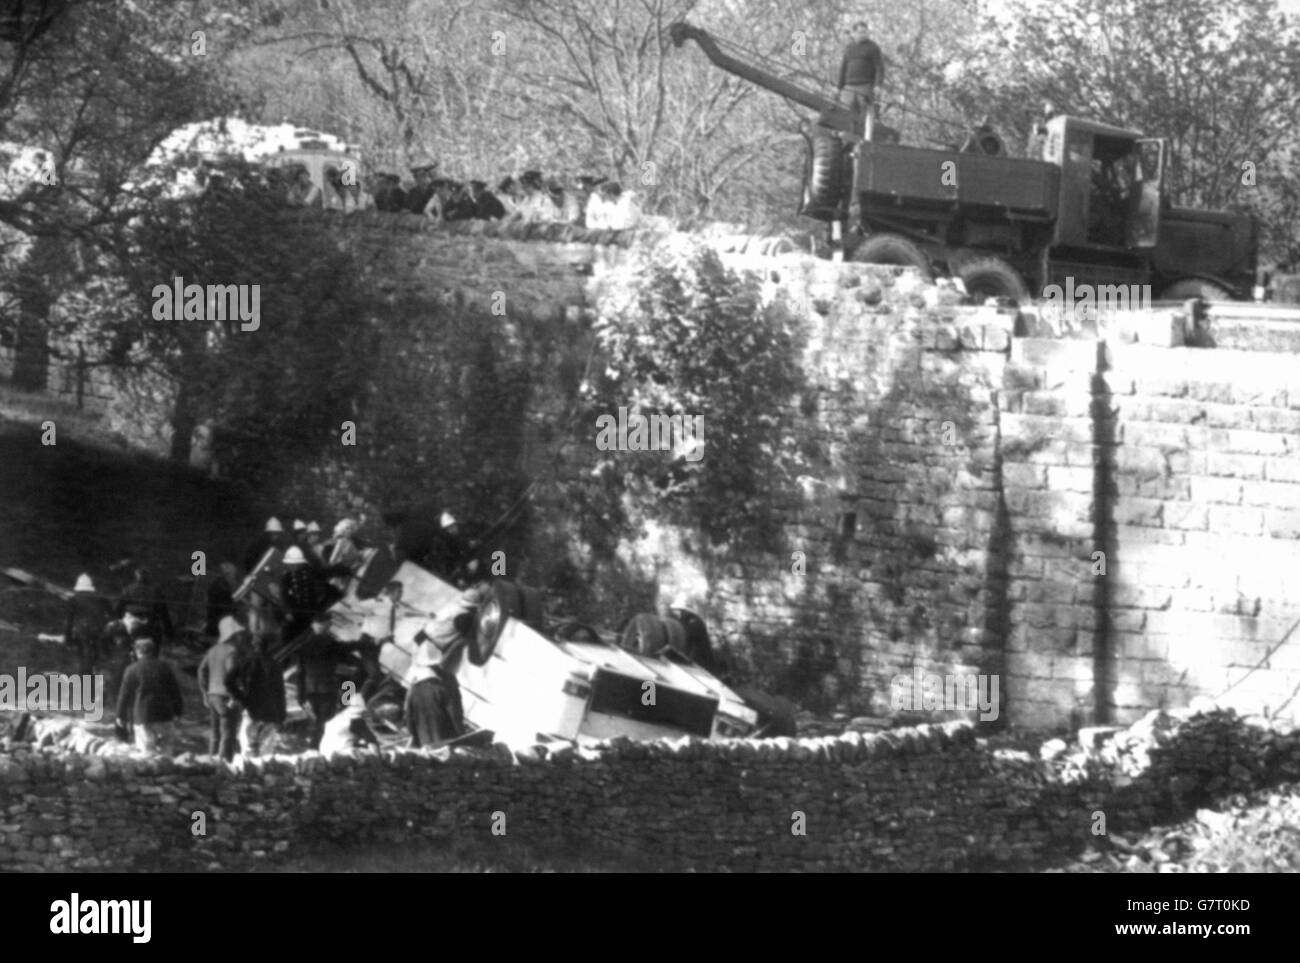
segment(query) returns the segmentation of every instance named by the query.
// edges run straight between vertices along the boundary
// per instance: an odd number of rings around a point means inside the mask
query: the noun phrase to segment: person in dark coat
[[[309,709],[313,717],[312,745],[319,746],[325,725],[341,704],[341,689],[336,674],[336,667],[342,653],[340,646],[329,630],[330,619],[327,614],[319,613],[310,620],[310,634],[300,645],[297,651],[300,671],[298,690],[299,706]]]
[[[496,195],[488,189],[485,182],[478,180],[470,180],[469,185],[469,194],[474,210],[473,217],[482,220],[495,220],[504,218],[507,213],[506,207]]]
[[[73,597],[69,602],[65,631],[65,643],[78,653],[79,674],[90,675],[96,672],[100,664],[109,654],[106,650],[106,635],[109,624],[113,619],[112,609],[108,602],[97,594],[93,581],[88,574],[82,574],[75,584]]]
[[[440,514],[439,523],[424,563],[428,569],[451,583],[458,584],[477,577],[479,565],[476,555],[478,544],[466,537],[457,519],[447,511]]]
[[[406,210],[407,192],[400,187],[400,179],[397,175],[385,172],[377,173],[372,182],[371,192],[374,198],[376,209],[383,212],[395,213]]]
[[[174,638],[174,629],[169,610],[163,598],[160,587],[154,584],[147,569],[141,567],[135,569],[133,581],[125,589],[115,612],[116,617],[120,619],[129,614],[145,624],[145,630],[154,641],[163,645],[170,644]]]
[[[304,552],[295,545],[286,550],[284,557],[285,570],[280,582],[281,598],[287,616],[282,628],[282,637],[285,642],[292,642],[308,630],[312,618],[326,608],[331,599],[331,587],[322,572],[310,565]]]
[[[209,709],[210,724],[209,753],[228,761],[234,757],[242,705],[228,688],[227,679],[242,659],[243,640],[247,633],[243,626],[233,617],[225,617],[219,624],[218,640],[208,650],[198,667],[197,678],[200,690]]]
[[[116,720],[119,727],[132,726],[136,748],[143,753],[170,752],[175,720],[183,714],[183,700],[178,680],[170,664],[158,658],[154,639],[142,638],[134,642],[137,659],[125,672],[117,703]]]
[[[846,90],[852,98],[851,107],[856,112],[864,115],[874,102],[876,87],[883,81],[884,65],[883,54],[879,46],[868,37],[868,25],[860,21],[854,27],[853,33],[858,39],[848,44],[844,50],[838,80],[838,86],[841,98]]]
[[[424,164],[410,169],[416,183],[406,192],[406,205],[405,210],[410,213],[422,215],[426,214],[426,209],[434,195],[434,181],[437,164]]]
[[[260,636],[252,640],[252,652],[234,666],[227,677],[226,684],[231,695],[242,704],[244,711],[239,737],[242,753],[250,758],[275,752],[280,730],[287,716],[285,683],[280,666],[266,651],[266,638]]]
[[[447,195],[442,205],[444,221],[453,221],[474,219],[476,215],[476,205],[467,186],[461,182],[453,181],[447,181]]]
[[[398,563],[410,561],[423,566],[434,546],[440,527],[436,510],[427,505],[403,507],[390,511],[382,516],[384,523],[395,530],[393,553]]]

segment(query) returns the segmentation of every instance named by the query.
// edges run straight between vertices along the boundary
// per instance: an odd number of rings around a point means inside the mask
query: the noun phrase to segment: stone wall
[[[685,739],[670,743],[534,747],[513,757],[502,745],[489,750],[390,751],[324,758],[314,753],[227,764],[187,757],[134,760],[5,747],[0,756],[0,871],[239,868],[292,855],[305,845],[330,840],[360,844],[421,838],[478,844],[485,856],[501,835],[542,847],[577,842],[594,861],[617,867],[626,859],[665,869],[940,871],[1037,866],[1076,855],[1088,843],[1098,809],[1106,813],[1108,834],[1131,834],[1211,799],[1300,774],[1300,737],[1246,724],[1226,713],[1173,717],[1156,713],[1129,731],[1084,732],[1074,753],[1061,746],[1036,758],[1023,751],[991,748],[963,723],[814,739],[711,743]]]
[[[1251,711],[1297,716],[1294,695],[1300,685],[1300,645],[1292,634],[1300,615],[1300,598],[1291,578],[1300,557],[1300,387],[1295,355],[1143,344],[1020,340],[1015,344],[1001,401],[1004,490],[1013,526],[1008,694],[1016,720],[1031,726],[1110,714],[1122,722],[1154,706],[1186,705],[1196,694]]]
[[[897,715],[895,678],[920,667],[924,672],[997,674],[1002,680],[997,721],[1044,728],[1132,718],[1151,706],[1178,707],[1200,694],[1246,710],[1298,716],[1300,646],[1292,633],[1300,604],[1289,583],[1300,534],[1300,376],[1294,375],[1294,319],[1283,312],[1252,320],[1243,305],[1202,318],[1163,310],[1131,318],[1101,339],[1053,340],[1012,336],[1016,313],[957,306],[953,291],[921,285],[907,270],[830,262],[797,254],[762,256],[730,250],[724,262],[762,278],[765,295],[803,319],[808,390],[797,402],[799,418],[820,451],[781,514],[780,552],[705,551],[694,533],[654,524],[619,546],[617,566],[582,543],[569,494],[588,463],[562,424],[590,358],[588,319],[599,277],[618,264],[632,238],[559,226],[510,228],[475,223],[435,228],[417,217],[285,214],[286,230],[333,230],[377,291],[377,324],[450,301],[475,311],[510,364],[531,371],[526,419],[508,418],[502,436],[474,438],[516,477],[539,482],[508,541],[509,574],[551,588],[574,615],[603,624],[678,599],[700,611],[745,672],[807,704],[874,716]],[[348,488],[344,475],[323,473],[305,478],[302,502],[323,515],[378,508],[330,501]],[[442,408],[475,405],[459,381],[447,380]],[[468,510],[494,519],[505,505],[467,501]],[[972,717],[947,709],[924,718]]]
[[[659,571],[660,600],[679,598],[703,613],[773,687],[825,704],[843,703],[852,714],[894,715],[892,679],[918,666],[937,673],[1002,673],[1004,576],[1001,571],[996,391],[1001,382],[1015,314],[955,306],[956,293],[924,287],[912,271],[791,256],[760,261],[741,254],[723,257],[735,269],[762,271],[769,295],[805,319],[807,337],[804,365],[810,388],[795,404],[821,455],[800,480],[801,496],[784,510],[783,553],[729,552],[707,556],[685,532],[662,532],[632,550],[632,559]]]

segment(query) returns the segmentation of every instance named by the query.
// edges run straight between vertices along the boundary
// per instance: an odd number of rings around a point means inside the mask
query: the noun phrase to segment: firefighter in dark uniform
[[[286,617],[282,631],[282,637],[285,642],[292,642],[309,629],[312,619],[326,608],[330,600],[330,587],[323,573],[310,565],[304,553],[295,545],[286,550],[284,557],[285,571],[281,578],[281,598],[286,610]]]
[[[64,642],[78,653],[79,673],[85,675],[94,674],[108,653],[105,649],[107,629],[113,618],[111,607],[98,593],[89,574],[82,574],[75,584],[73,596],[69,603]]]

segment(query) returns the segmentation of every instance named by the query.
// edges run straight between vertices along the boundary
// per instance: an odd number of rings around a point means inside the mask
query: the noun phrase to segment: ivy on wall
[[[803,385],[796,321],[786,310],[762,305],[758,278],[728,269],[713,249],[690,239],[677,239],[637,251],[605,277],[598,291],[594,329],[600,362],[586,391],[586,415],[579,430],[596,432],[598,452],[593,474],[639,514],[696,528],[715,546],[730,544],[773,545],[779,530],[774,514],[807,456],[800,431],[797,399]],[[681,430],[672,422],[668,448],[652,429],[637,435],[638,417],[681,417]]]

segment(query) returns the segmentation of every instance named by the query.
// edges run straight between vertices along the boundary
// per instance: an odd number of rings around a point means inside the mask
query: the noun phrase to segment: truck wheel
[[[484,665],[489,660],[504,629],[508,617],[520,618],[523,613],[523,602],[519,588],[514,582],[507,580],[498,580],[491,585],[491,593],[479,610],[475,622],[473,644],[469,646],[468,657],[471,663],[478,666]]]
[[[842,199],[842,187],[845,177],[845,149],[840,139],[832,135],[819,132],[808,137],[808,160],[806,169],[804,201],[800,212],[815,219],[834,220]]]
[[[1160,300],[1184,300],[1196,298],[1209,302],[1230,301],[1232,297],[1229,291],[1215,283],[1198,279],[1185,279],[1176,282],[1164,290],[1160,296]]]
[[[1028,289],[1019,274],[1003,259],[995,257],[977,257],[966,261],[956,269],[969,296],[978,304],[991,297],[1007,298],[1023,305],[1031,300]]]
[[[709,671],[712,671],[712,657],[711,642],[706,624],[697,613],[684,609],[674,608],[669,610],[671,616],[679,622],[685,630],[685,647],[684,652],[693,662]]]
[[[851,260],[857,263],[869,263],[913,267],[918,269],[925,282],[932,282],[934,275],[929,259],[919,246],[907,238],[900,235],[884,233],[871,235],[852,251]]]

